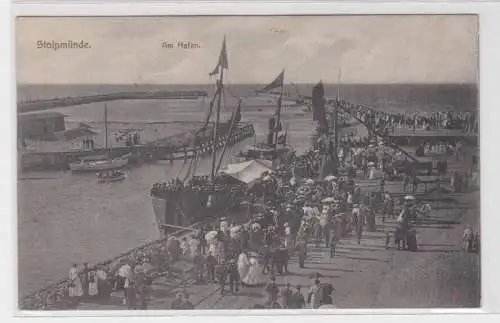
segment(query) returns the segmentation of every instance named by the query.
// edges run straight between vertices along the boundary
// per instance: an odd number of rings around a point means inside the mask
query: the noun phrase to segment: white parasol
[[[331,203],[335,201],[336,200],[332,197],[328,197],[324,199],[320,202],[325,203]]]
[[[375,166],[375,163],[374,162],[370,162],[367,164],[370,168],[371,167]]]
[[[308,184],[314,184],[314,180],[312,179],[306,179],[305,183]]]
[[[211,231],[207,233],[206,232],[205,239],[206,241],[210,241],[215,239],[217,236],[217,231]]]
[[[233,239],[238,237],[240,233],[242,227],[238,225],[239,226],[235,226],[230,229],[230,237],[233,238]]]
[[[332,175],[329,175],[325,177],[324,180],[329,181],[333,181],[337,179],[337,177]]]
[[[416,197],[412,195],[408,195],[404,197],[404,200],[409,201],[417,200],[416,199]]]

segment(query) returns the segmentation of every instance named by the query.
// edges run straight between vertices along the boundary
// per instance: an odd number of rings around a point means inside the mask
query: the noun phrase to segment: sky
[[[419,15],[393,16],[359,16],[219,17],[23,17],[16,20],[16,73],[19,84],[202,84],[215,81],[208,74],[216,65],[221,48],[222,38],[226,37],[229,66],[226,79],[231,84],[267,84],[285,68],[285,83],[314,83],[320,80],[326,83],[337,83],[340,69],[341,83],[475,83],[478,78],[478,23],[476,15]],[[87,41],[92,48],[82,49],[37,49],[37,41],[69,41]],[[176,47],[178,41],[198,43],[200,48],[184,49]],[[163,42],[174,44],[174,48],[162,48]]]

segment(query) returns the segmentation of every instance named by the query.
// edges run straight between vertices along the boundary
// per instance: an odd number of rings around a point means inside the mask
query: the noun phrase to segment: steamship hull
[[[186,227],[203,220],[218,217],[240,204],[244,189],[241,182],[225,179],[225,182],[216,182],[215,188],[209,187],[206,183],[201,185],[194,184],[187,188],[174,192],[163,191],[158,188],[151,189],[151,194],[153,210],[158,228],[160,232],[167,233],[169,226],[179,226]],[[238,143],[245,139],[253,136],[255,132],[252,124],[244,124],[234,129],[232,135],[233,143]],[[186,156],[189,158],[194,156],[194,150]],[[208,152],[198,152],[196,155],[200,156]],[[182,159],[186,158],[183,153]]]
[[[244,189],[238,185],[225,185],[225,189],[217,191],[207,190],[203,192],[197,192],[190,190],[166,193],[160,192],[152,192],[151,197],[156,223],[160,232],[165,233],[169,231],[170,226],[174,226],[187,227],[199,222],[224,216],[225,213],[237,207],[244,197]]]

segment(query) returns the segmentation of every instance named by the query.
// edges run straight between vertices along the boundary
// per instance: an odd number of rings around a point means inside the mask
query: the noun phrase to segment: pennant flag
[[[269,91],[273,89],[275,89],[279,87],[283,87],[284,79],[284,74],[285,70],[283,70],[273,81],[261,90],[261,91],[266,92],[264,91]]]
[[[221,68],[224,69],[228,69],[228,59],[226,47],[226,39],[224,38],[221,51],[220,53],[218,62],[215,68],[214,69],[209,75],[212,76],[219,73],[219,69]]]

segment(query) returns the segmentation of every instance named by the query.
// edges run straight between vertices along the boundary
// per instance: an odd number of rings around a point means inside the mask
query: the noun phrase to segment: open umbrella
[[[375,163],[374,162],[370,162],[367,164],[370,168],[371,167],[375,166]]]
[[[416,199],[416,197],[412,195],[408,195],[404,197],[404,200],[409,201],[417,200]]]
[[[206,241],[210,241],[215,239],[217,236],[217,231],[211,231],[207,233],[206,232],[205,239]]]
[[[230,229],[230,237],[234,239],[235,238],[239,237],[241,229],[242,229],[241,226],[235,226]]]
[[[325,203],[331,203],[335,201],[336,200],[332,197],[328,197],[324,199],[320,202]]]
[[[333,181],[337,179],[337,177],[332,175],[329,175],[325,177],[324,180],[329,181]]]
[[[312,179],[308,179],[304,182],[307,184],[314,184],[314,180]]]

